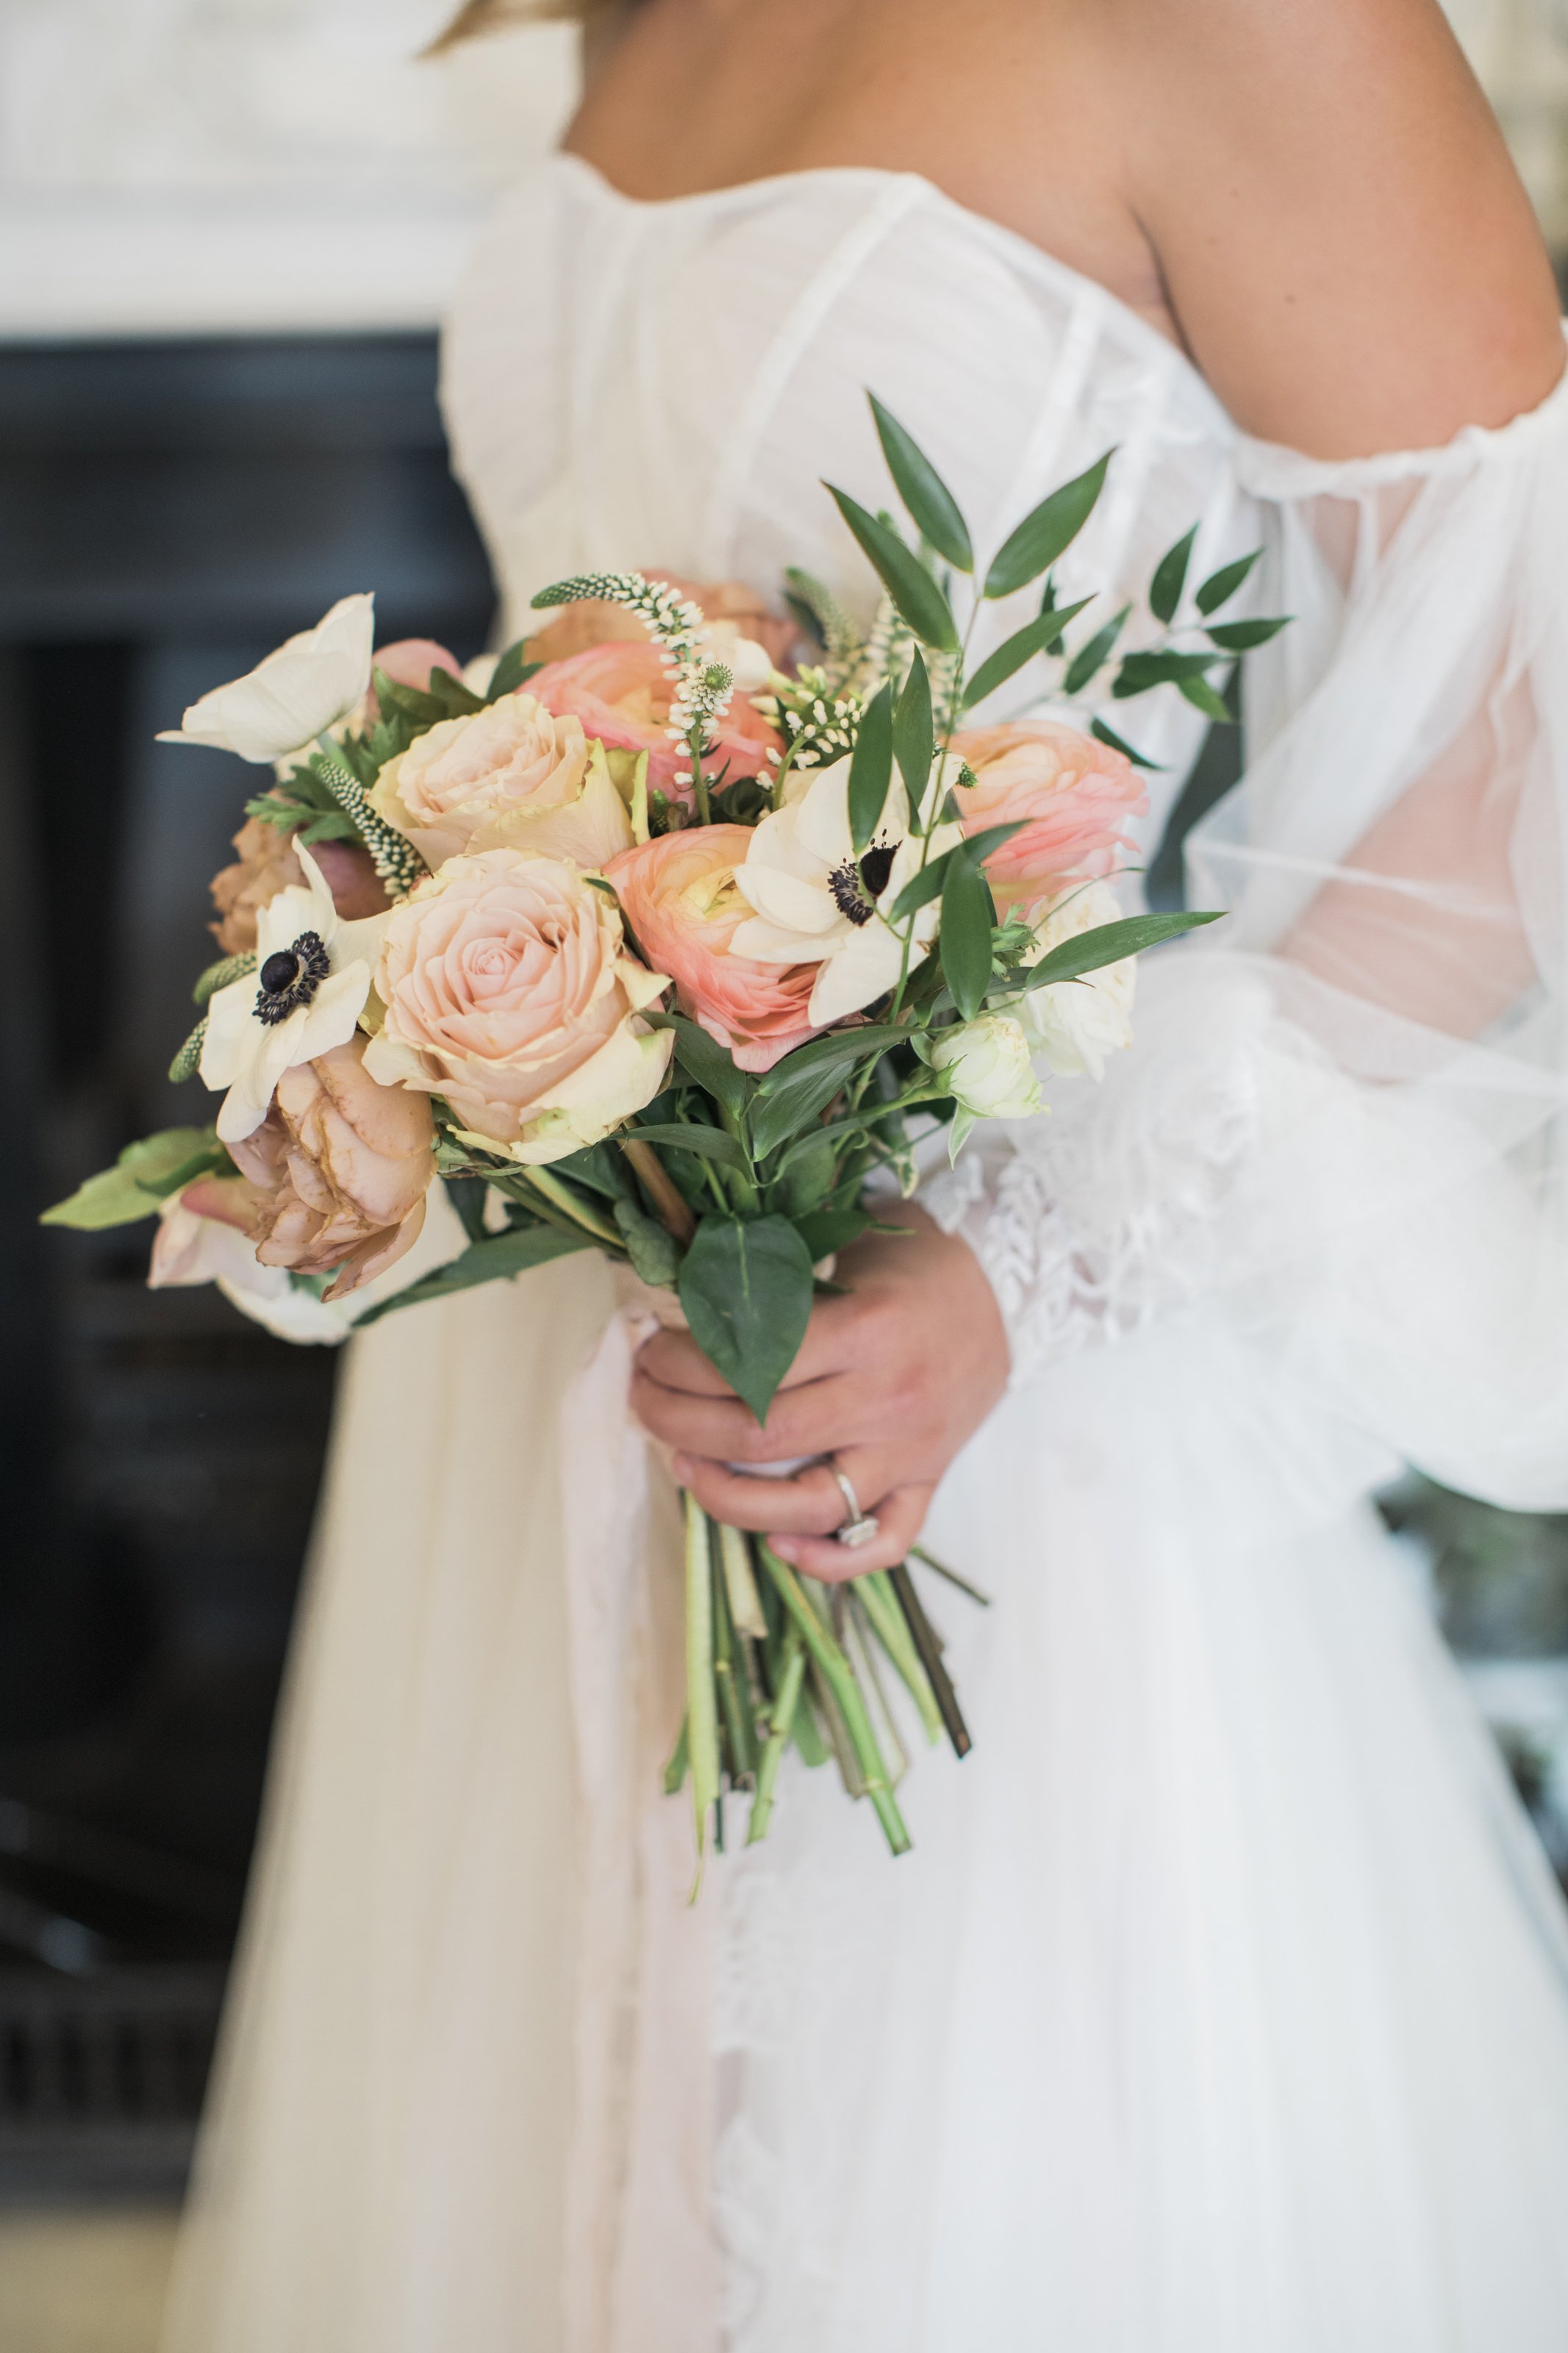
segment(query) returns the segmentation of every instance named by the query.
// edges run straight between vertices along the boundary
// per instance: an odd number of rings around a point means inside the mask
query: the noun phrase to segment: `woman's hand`
[[[910,1229],[906,1238],[869,1234],[840,1254],[837,1276],[850,1294],[817,1302],[800,1353],[762,1429],[686,1333],[661,1332],[647,1341],[637,1359],[630,1401],[647,1430],[676,1451],[674,1473],[712,1516],[767,1535],[780,1556],[820,1580],[839,1580],[902,1561],[920,1533],[931,1493],[954,1455],[992,1410],[1006,1386],[1008,1345],[991,1287],[967,1243],[943,1234],[918,1207],[899,1203],[880,1214]],[[829,1453],[849,1479],[863,1508],[881,1523],[878,1538],[852,1549],[837,1544],[832,1534],[847,1517],[844,1497],[828,1465],[820,1462],[785,1480],[757,1478],[727,1469],[728,1462],[761,1464]]]

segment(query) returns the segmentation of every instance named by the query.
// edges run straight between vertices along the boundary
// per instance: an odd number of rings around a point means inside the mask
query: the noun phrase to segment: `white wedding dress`
[[[446,395],[456,448],[518,622],[532,588],[584,566],[644,563],[772,590],[800,562],[866,611],[871,585],[817,478],[887,501],[864,386],[900,416],[952,483],[984,547],[1112,442],[1110,486],[1062,580],[1141,595],[1158,554],[1196,520],[1198,575],[1263,541],[1258,610],[1299,617],[1252,669],[1247,777],[1190,848],[1191,899],[1232,919],[1142,967],[1135,1042],[1104,1081],[1052,1083],[1053,1115],[984,1141],[928,1198],[975,1241],[1009,1318],[1014,1387],[942,1483],[928,1541],[996,1597],[989,1612],[930,1587],[977,1743],[968,1761],[921,1751],[902,1790],[916,1851],[890,1862],[868,1810],[793,1763],[766,1845],[715,1859],[693,1909],[689,1810],[658,1787],[681,1710],[670,1503],[624,1409],[627,1349],[603,1266],[581,1258],[388,1321],[353,1344],[245,1941],[166,2341],[169,2353],[1560,2353],[1568,2341],[1568,1942],[1557,1890],[1368,1493],[1405,1459],[1505,1504],[1568,1506],[1568,1219],[1564,1219],[1564,814],[1568,807],[1568,398],[1439,451],[1328,466],[1240,438],[1185,358],[1100,288],[907,175],[829,169],[657,206],[623,199],[581,162],[557,157],[516,191],[484,239],[448,332]],[[1155,842],[1205,723],[1169,691],[1114,717],[1157,760],[1146,840]],[[1339,910],[1308,958],[1293,929],[1311,908]]]

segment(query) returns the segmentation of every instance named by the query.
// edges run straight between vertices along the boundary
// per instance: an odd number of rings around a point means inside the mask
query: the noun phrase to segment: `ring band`
[[[847,1515],[844,1523],[835,1531],[836,1540],[848,1548],[858,1548],[874,1540],[879,1533],[879,1524],[876,1516],[863,1512],[855,1488],[847,1474],[835,1462],[830,1461],[829,1465],[846,1504]]]

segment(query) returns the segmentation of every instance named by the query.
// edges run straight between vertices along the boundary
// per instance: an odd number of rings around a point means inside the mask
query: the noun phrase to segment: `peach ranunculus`
[[[182,1198],[195,1214],[236,1227],[252,1240],[259,1264],[314,1275],[336,1272],[326,1297],[342,1297],[382,1272],[409,1250],[423,1227],[427,1191],[435,1171],[433,1115],[425,1096],[378,1083],[365,1069],[366,1039],[358,1037],[283,1073],[262,1126],[229,1147],[241,1177],[198,1179]]]
[[[224,956],[252,953],[257,945],[257,913],[281,888],[304,886],[306,876],[293,848],[294,828],[280,828],[252,816],[232,839],[239,858],[213,879],[210,889],[218,920],[209,926]],[[345,920],[357,920],[383,912],[389,902],[368,850],[356,841],[322,840],[311,845],[311,852],[331,891],[338,914]]]
[[[788,660],[800,633],[795,621],[773,615],[754,591],[734,580],[709,586],[655,567],[644,567],[644,576],[698,605],[712,629],[715,658],[723,659],[725,639],[741,638],[761,646],[772,663],[781,668]],[[642,619],[624,607],[605,601],[584,600],[563,607],[527,640],[528,659],[552,664],[597,646],[612,642],[648,642]]]
[[[588,735],[610,748],[648,754],[647,788],[689,804],[691,789],[675,779],[690,766],[686,744],[671,739],[668,727],[675,684],[658,648],[650,643],[611,642],[546,665],[528,681],[527,691],[557,715],[576,714]],[[709,765],[716,774],[728,763],[728,781],[770,773],[769,750],[782,754],[782,741],[745,697],[738,691],[713,731],[717,746]]]
[[[453,855],[506,844],[573,859],[584,867],[597,867],[632,842],[627,809],[610,777],[602,753],[592,760],[581,721],[574,715],[557,717],[525,691],[504,696],[479,712],[436,723],[384,765],[369,797],[375,810],[413,840],[433,869]]]
[[[452,859],[395,909],[387,925],[374,986],[386,1014],[367,1051],[366,1067],[376,1079],[444,1096],[469,1139],[526,1164],[542,1165],[600,1140],[649,1102],[663,1084],[673,1041],[670,1030],[651,1030],[637,1017],[669,984],[628,955],[619,913],[612,898],[563,860],[505,847]]]
[[[954,793],[966,835],[1003,823],[1025,820],[1023,829],[985,860],[987,874],[998,903],[1006,905],[1037,897],[1053,880],[1068,876],[1102,876],[1115,870],[1120,851],[1135,847],[1124,829],[1127,820],[1146,812],[1147,797],[1136,770],[1122,754],[1079,731],[1051,721],[1038,719],[961,732],[953,738],[952,753],[973,772],[975,783]]]
[[[753,912],[733,885],[734,868],[744,860],[752,837],[750,828],[714,824],[672,832],[622,853],[607,870],[643,953],[673,978],[680,1004],[747,1071],[763,1071],[815,1033],[806,1017],[818,966],[770,965],[731,953],[731,935]]]

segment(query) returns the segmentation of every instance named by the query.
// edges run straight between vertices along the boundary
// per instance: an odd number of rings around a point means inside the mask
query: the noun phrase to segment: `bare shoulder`
[[[1181,331],[1211,384],[1247,430],[1331,458],[1442,442],[1467,423],[1500,424],[1542,399],[1563,369],[1557,297],[1540,236],[1498,129],[1436,0],[1107,0],[1100,19],[1122,113],[1120,142],[1127,195],[1152,246]]]

